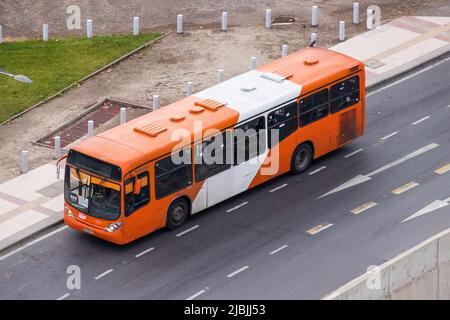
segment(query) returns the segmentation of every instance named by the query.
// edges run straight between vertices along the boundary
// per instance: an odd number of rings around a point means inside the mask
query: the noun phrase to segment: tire
[[[182,198],[178,198],[180,199],[175,200],[170,206],[167,213],[166,221],[166,225],[168,229],[173,230],[178,228],[183,225],[186,221],[189,215],[189,206],[188,201]]]
[[[292,156],[291,163],[291,172],[294,174],[298,174],[303,172],[307,170],[311,163],[313,159],[313,153],[312,148],[309,144],[305,143],[300,145],[299,145],[294,152]]]

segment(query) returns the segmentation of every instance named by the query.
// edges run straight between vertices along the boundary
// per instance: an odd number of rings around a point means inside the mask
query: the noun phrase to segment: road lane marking
[[[187,300],[192,300],[196,298],[206,292],[207,291],[203,289],[199,291],[186,299]]]
[[[274,250],[269,253],[271,255],[273,255],[284,249],[288,247],[288,245],[284,245],[280,247],[279,248]]]
[[[249,267],[250,266],[245,266],[227,275],[228,278],[231,278],[244,271],[248,269]]]
[[[391,193],[396,194],[394,195],[399,195],[419,185],[417,182],[413,181],[406,184],[391,191]]]
[[[435,173],[441,175],[450,171],[450,164],[448,164],[436,170],[435,169]]]
[[[334,225],[330,223],[328,224],[320,224],[314,227],[307,230],[307,233],[311,235],[314,235],[333,226]]]
[[[450,197],[444,200],[436,200],[429,204],[425,207],[421,209],[407,218],[401,221],[401,223],[405,222],[430,213],[447,206],[450,204]]]
[[[176,235],[176,237],[180,237],[198,228],[199,226],[200,225],[196,225]]]
[[[386,140],[396,135],[397,133],[398,135],[398,131],[396,131],[388,135],[381,138],[381,140],[385,141]]]
[[[309,175],[310,175],[310,176],[315,174],[327,168],[326,166],[323,166],[307,174]]]
[[[345,154],[345,158],[348,158],[353,156],[363,151],[363,149],[361,148],[353,152],[346,155]]]
[[[437,66],[449,60],[450,60],[450,57],[447,58],[438,62],[418,71],[411,74],[394,82],[387,85],[367,94],[366,93],[366,98],[367,98],[377,93],[396,85],[402,82],[412,78]]]
[[[70,296],[70,293],[67,293],[63,295],[56,299],[57,300],[63,300]]]
[[[410,160],[436,148],[440,146],[435,143],[431,143],[407,155],[388,164],[383,166],[376,170],[365,175],[359,175],[352,178],[339,186],[324,194],[316,199],[320,199],[324,197],[338,192],[355,186],[360,184],[371,180],[373,175],[375,175],[403,163],[404,162]]]
[[[237,205],[234,207],[227,210],[226,209],[226,213],[229,213],[234,211],[248,204],[248,202],[246,201],[242,203],[238,205]]]
[[[68,226],[63,226],[53,231],[34,240],[0,257],[0,261],[1,261],[13,255],[14,254],[19,252],[33,245],[62,231],[68,229]]]
[[[110,269],[106,271],[101,274],[96,276],[96,277],[93,279],[98,280],[110,273],[114,271],[113,269]]]
[[[368,202],[356,208],[351,210],[351,214],[352,213],[355,215],[357,215],[371,208],[376,206],[378,204],[374,202]]]
[[[154,247],[152,247],[150,248],[145,250],[140,253],[135,255],[135,258],[138,258],[144,255],[149,252],[150,252],[154,250]]]
[[[412,125],[416,125],[430,118],[430,116],[426,116],[412,123]]]
[[[271,193],[279,190],[287,186],[288,184],[286,183],[284,184],[279,186],[269,191],[270,193],[271,191]]]

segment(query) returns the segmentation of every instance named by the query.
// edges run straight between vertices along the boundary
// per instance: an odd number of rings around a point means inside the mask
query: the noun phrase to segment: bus
[[[365,129],[365,72],[363,63],[340,53],[317,47],[308,47],[230,79],[82,141],[71,148],[66,156],[59,160],[57,168],[65,161],[64,206],[64,221],[69,227],[118,244],[125,244],[163,227],[173,230],[183,225],[190,216],[287,172],[298,174],[306,171],[313,160],[347,144],[363,134]],[[225,161],[205,161],[208,154]]]

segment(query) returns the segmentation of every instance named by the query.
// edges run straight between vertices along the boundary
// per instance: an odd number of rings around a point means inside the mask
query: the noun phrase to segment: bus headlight
[[[104,228],[104,231],[110,232],[110,233],[114,232],[121,227],[122,223],[123,222],[115,222]]]
[[[65,206],[65,211],[66,213],[70,218],[75,219],[75,218],[69,207]]]

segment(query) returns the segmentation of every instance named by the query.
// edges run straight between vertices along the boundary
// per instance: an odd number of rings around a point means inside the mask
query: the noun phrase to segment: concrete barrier
[[[446,300],[450,299],[450,228],[424,241],[418,245],[402,253],[396,257],[385,263],[349,282],[322,299],[329,300],[373,300],[390,299],[394,300],[415,299],[437,299]]]

